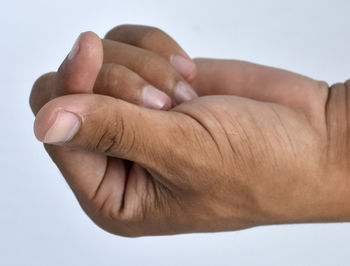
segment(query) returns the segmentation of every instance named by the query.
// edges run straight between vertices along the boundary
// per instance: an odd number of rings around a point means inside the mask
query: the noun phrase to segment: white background
[[[95,226],[83,212],[63,179],[44,151],[42,145],[35,140],[32,130],[33,118],[28,103],[31,86],[37,77],[45,72],[55,70],[68,52],[79,32],[93,30],[101,36],[115,25],[126,23],[148,24],[162,28],[176,39],[191,56],[202,56],[241,59],[284,68],[332,83],[350,78],[350,0],[322,0],[314,1],[298,0],[192,1],[188,0],[166,1],[162,0],[146,1],[116,0],[112,1],[66,0],[54,1],[0,0],[0,63],[0,141],[0,266],[27,265],[85,265],[251,265],[350,265],[350,224],[272,226],[228,233],[184,235],[167,237],[150,237],[131,239],[110,235]]]

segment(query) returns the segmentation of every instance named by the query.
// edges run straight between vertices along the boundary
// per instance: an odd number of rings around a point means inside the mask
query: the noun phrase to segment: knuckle
[[[110,88],[114,90],[116,92],[118,92],[119,88],[119,84],[121,69],[116,65],[108,65],[104,70],[102,76],[102,87],[105,88]]]
[[[98,94],[102,94],[126,101],[132,103],[137,104],[141,104],[141,96],[142,90],[148,83],[141,77],[136,73],[132,71],[124,66],[115,64],[108,64],[103,66],[102,71],[100,72],[94,87],[94,92]]]
[[[142,229],[143,219],[140,218],[137,214],[131,215],[123,215],[122,212],[111,211],[108,216],[114,221],[116,221],[116,225],[114,229],[115,233],[126,237],[135,237],[143,235],[142,233]]]
[[[144,34],[140,42],[141,42],[141,45],[148,46],[148,45],[158,41],[159,40],[165,37],[167,35],[161,29],[154,27],[148,27],[145,30]]]
[[[107,39],[109,39],[118,32],[123,25],[119,25],[115,27],[110,30],[106,33],[104,38]]]
[[[102,131],[100,134],[101,136],[97,142],[96,145],[95,149],[104,153],[108,153],[112,152],[112,150],[122,142],[124,128],[122,120],[118,121],[120,122],[114,121],[110,122],[106,124],[106,128],[103,133]]]
[[[32,91],[40,90],[41,89],[46,85],[47,85],[48,78],[49,79],[56,73],[54,72],[50,72],[45,74],[44,74],[39,77],[34,83],[32,89]]]
[[[96,142],[93,146],[93,150],[107,154],[111,154],[123,157],[129,154],[134,147],[135,138],[132,130],[126,131],[126,128],[124,118],[117,115],[112,116],[113,121],[105,122],[104,129],[99,132],[99,137]]]
[[[119,25],[113,28],[109,31],[107,33],[105,36],[106,40],[107,39],[120,35],[119,34],[126,32],[124,31],[127,31],[133,27],[135,27],[135,26],[128,24],[122,24],[120,25]]]
[[[145,221],[141,214],[137,212],[130,213],[126,213],[119,208],[114,208],[113,205],[108,207],[104,205],[107,205],[105,204],[102,205],[94,203],[96,204],[92,208],[92,212],[90,212],[94,215],[90,218],[95,218],[95,222],[103,229],[111,233],[122,236],[129,237],[136,237],[144,235],[144,230],[143,225]],[[106,221],[113,221],[112,224],[104,222]]]
[[[41,105],[45,104],[48,100],[50,91],[50,86],[54,85],[49,83],[52,81],[56,73],[55,72],[51,72],[45,74],[41,76],[34,82],[29,99],[30,106],[33,111],[36,112],[38,108],[41,108]]]
[[[121,236],[133,238],[134,237],[138,237],[144,235],[142,228],[142,223],[135,220],[130,217],[126,218],[122,217],[120,214],[116,214],[111,211],[96,211],[96,210],[92,212],[92,216],[90,216],[92,219],[99,227],[108,232]]]

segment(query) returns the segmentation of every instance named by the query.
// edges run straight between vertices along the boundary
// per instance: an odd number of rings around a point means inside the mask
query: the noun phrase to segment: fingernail
[[[154,109],[163,109],[165,110],[170,109],[171,105],[171,100],[169,96],[163,92],[152,86],[148,85],[142,89],[142,98],[143,106]]]
[[[175,55],[171,57],[170,62],[173,66],[185,79],[189,80],[193,78],[195,74],[196,68],[196,67],[193,61],[182,56],[178,55]]]
[[[44,138],[43,142],[46,143],[53,143],[66,142],[68,141],[76,134],[80,127],[81,123],[79,117],[74,114],[70,112],[62,111],[61,111],[57,113],[57,116],[55,121],[51,127],[47,132]]]
[[[79,46],[80,34],[79,36],[75,42],[68,56],[68,59],[71,60],[75,58],[79,50]]]
[[[197,93],[187,84],[181,81],[179,81],[176,86],[175,88],[174,97],[175,95],[176,104],[178,104],[183,103],[183,102],[192,100],[198,97]]]

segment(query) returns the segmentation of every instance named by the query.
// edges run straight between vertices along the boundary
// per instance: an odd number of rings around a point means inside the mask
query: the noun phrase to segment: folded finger
[[[121,25],[114,28],[107,33],[105,37],[107,39],[125,43],[151,51],[165,58],[182,76],[185,79],[189,82],[193,80],[196,74],[196,66],[191,59],[175,40],[170,37],[170,36],[160,29],[148,26],[136,25]]]
[[[171,108],[171,100],[169,96],[160,90],[151,85],[136,73],[121,65],[111,64],[104,64],[98,76],[93,90],[94,93],[111,96],[122,100],[149,108],[167,110]]]
[[[36,115],[43,105],[44,106],[51,98],[52,90],[54,85],[54,81],[56,77],[56,72],[51,72],[46,74],[45,74],[38,78],[35,82],[32,89],[30,96],[30,106],[34,115]]]
[[[107,64],[102,66],[92,90],[95,93],[114,97],[135,104],[154,109],[167,110],[171,108],[171,100],[168,95],[161,91],[151,85],[136,73],[120,65],[111,64]],[[57,79],[58,73],[56,72],[51,72],[40,77],[35,83],[32,90],[30,98],[30,103],[33,113],[36,114],[40,109],[44,105],[51,99]]]
[[[104,54],[104,64],[115,64],[122,65],[136,73],[149,83],[170,96],[174,105],[197,98],[198,96],[192,88],[172,66],[171,64],[162,57],[152,52],[127,44],[109,40],[103,40]]]

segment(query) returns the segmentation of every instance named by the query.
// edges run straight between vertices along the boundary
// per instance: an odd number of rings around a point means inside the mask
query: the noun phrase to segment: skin
[[[349,169],[348,112],[350,82],[330,87],[325,83],[286,71],[234,60],[195,59],[193,64],[179,70],[171,64],[173,56],[180,55],[190,60],[188,56],[174,40],[158,29],[142,26],[123,25],[111,30],[103,41],[91,32],[80,35],[78,55],[72,60],[65,59],[57,73],[49,73],[39,78],[33,86],[30,102],[36,117],[34,128],[37,138],[43,142],[59,111],[64,110],[78,115],[82,123],[76,134],[68,141],[44,145],[48,152],[66,179],[84,210],[98,226],[114,234],[129,236],[154,235],[235,230],[261,225],[286,223],[350,221]],[[158,110],[142,107],[142,90],[145,84],[151,84],[169,96],[169,102]],[[199,97],[180,104],[175,99],[174,88],[179,81],[191,84]]]

